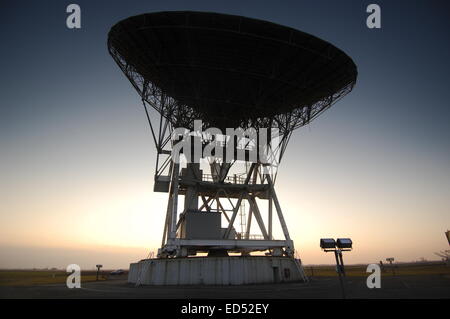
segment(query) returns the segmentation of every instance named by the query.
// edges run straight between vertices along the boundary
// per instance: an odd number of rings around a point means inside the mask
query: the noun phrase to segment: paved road
[[[69,289],[63,284],[44,285],[24,287],[0,287],[0,298],[152,298],[175,298],[179,299],[192,298],[211,298],[215,299],[240,298],[262,299],[273,298],[289,299],[294,298],[341,298],[341,290],[337,277],[320,277],[311,279],[307,284],[297,283],[237,286],[145,286],[137,287],[127,283],[124,278],[99,282],[82,283],[82,289]],[[414,276],[382,277],[382,289],[367,289],[365,282],[366,278],[360,277],[348,277],[346,288],[348,298],[450,298],[450,277],[441,275],[432,275],[428,276]]]

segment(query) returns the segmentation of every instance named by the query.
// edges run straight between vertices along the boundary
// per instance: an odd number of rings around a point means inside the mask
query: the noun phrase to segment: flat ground
[[[144,286],[136,287],[126,282],[127,275],[117,276],[106,276],[99,281],[95,281],[95,273],[91,272],[82,277],[81,289],[68,289],[65,284],[66,273],[61,271],[47,272],[16,271],[14,272],[0,271],[0,298],[168,298],[204,298],[208,299],[215,298],[219,299],[236,298],[268,299],[277,298],[285,299],[298,298],[341,298],[341,290],[338,278],[330,266],[305,267],[310,278],[308,283],[269,284],[238,286]],[[397,265],[394,276],[392,269],[386,268],[382,273],[380,289],[367,289],[366,280],[365,266],[347,266],[346,293],[348,298],[450,298],[450,267],[441,264],[425,265],[413,265]]]

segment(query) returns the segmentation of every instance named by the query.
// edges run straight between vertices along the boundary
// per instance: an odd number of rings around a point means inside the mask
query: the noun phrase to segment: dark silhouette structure
[[[264,144],[262,158],[276,159],[276,165],[280,162],[293,130],[307,124],[334,103],[352,90],[357,78],[357,69],[352,59],[332,44],[300,31],[269,22],[232,15],[203,12],[172,11],[143,14],[125,19],[112,27],[108,36],[108,50],[141,97],[157,150],[157,158],[154,191],[169,193],[162,243],[157,258],[131,265],[129,280],[136,283],[167,284],[198,283],[204,280],[212,284],[249,283],[306,280],[301,265],[294,257],[294,248],[274,187],[277,172],[267,171],[268,164],[259,157],[255,161],[205,156],[199,156],[210,165],[201,169],[198,161],[188,162],[185,168],[172,159],[175,143],[172,133],[175,128],[183,127],[195,133],[188,138],[198,139],[204,145],[217,139],[202,131],[213,127],[225,132],[227,128],[278,129],[277,133],[271,133],[266,137],[267,141],[247,141],[245,146],[234,143],[232,136],[223,133],[220,147],[246,151]],[[285,239],[275,239],[273,235],[273,205]],[[182,257],[194,256],[201,252],[208,253],[207,259]],[[149,115],[151,107],[159,113],[159,121]],[[260,201],[267,203],[267,217],[263,216]],[[252,222],[259,227],[260,234],[251,234]],[[184,194],[184,208],[179,209],[178,198]],[[251,252],[264,252],[266,256],[250,257]],[[229,257],[229,253],[240,253],[239,259]],[[200,129],[193,124],[195,120],[203,121]],[[187,268],[197,270],[184,274]],[[228,269],[236,276],[229,278]]]
[[[239,16],[201,12],[160,12],[134,16],[120,22],[111,28],[108,38],[109,52],[144,100],[167,118],[176,127],[193,128],[193,119],[202,119],[206,127],[217,127],[221,129],[228,127],[278,127],[285,135],[294,129],[306,124],[352,89],[357,77],[357,69],[351,58],[330,43],[303,32],[273,23]],[[164,103],[159,103],[164,96]]]

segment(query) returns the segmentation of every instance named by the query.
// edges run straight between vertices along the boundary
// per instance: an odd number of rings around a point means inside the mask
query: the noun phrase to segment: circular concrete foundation
[[[148,259],[130,264],[130,268],[128,278],[128,282],[138,285],[239,285],[264,283],[297,282],[307,281],[307,278],[299,261],[293,258],[287,257],[259,256],[231,256],[227,257],[198,257],[180,258]]]

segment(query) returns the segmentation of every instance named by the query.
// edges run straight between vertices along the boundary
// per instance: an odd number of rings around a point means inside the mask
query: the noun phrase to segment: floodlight
[[[338,248],[343,249],[352,249],[352,240],[349,238],[338,238],[336,244]]]
[[[336,263],[336,267],[339,277],[342,293],[343,298],[346,299],[345,289],[343,279],[346,275],[345,276],[345,271],[342,251],[348,251],[352,249],[352,240],[349,238],[338,238],[336,242],[334,238],[321,238],[320,241],[320,245],[322,249],[326,252],[334,252]]]
[[[334,249],[336,246],[336,241],[332,238],[324,238],[320,239],[320,247],[323,249]]]

